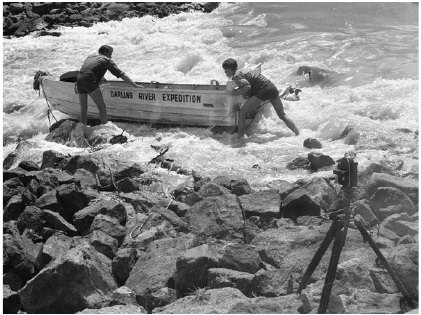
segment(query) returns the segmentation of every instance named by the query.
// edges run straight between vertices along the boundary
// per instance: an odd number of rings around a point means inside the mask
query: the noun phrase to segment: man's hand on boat
[[[141,85],[136,84],[135,82],[130,79],[130,77],[129,77],[125,74],[124,73],[121,77],[124,81],[134,87],[139,88],[143,88],[143,86]]]

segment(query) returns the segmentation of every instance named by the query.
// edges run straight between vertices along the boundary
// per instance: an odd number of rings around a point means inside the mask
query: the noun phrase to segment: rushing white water
[[[284,101],[285,110],[302,132],[297,138],[276,115],[270,104],[266,105],[258,123],[251,127],[254,133],[241,146],[236,142],[235,135],[210,133],[204,127],[170,127],[156,128],[147,124],[111,123],[105,126],[92,127],[91,132],[113,135],[121,133],[123,129],[130,142],[120,145],[110,145],[97,153],[109,157],[143,164],[158,154],[149,145],[169,145],[169,153],[176,163],[207,176],[230,174],[247,178],[253,187],[266,187],[273,179],[293,181],[299,178],[324,174],[311,174],[303,170],[290,171],[285,169],[287,163],[312,151],[319,151],[336,159],[351,151],[357,153],[360,170],[372,162],[402,164],[402,172],[418,172],[418,139],[414,133],[418,128],[419,81],[418,76],[418,4],[407,3],[222,3],[218,9],[209,14],[194,12],[175,15],[160,19],[148,16],[98,24],[90,28],[78,27],[60,27],[61,37],[31,35],[21,38],[3,39],[3,157],[16,148],[18,138],[27,140],[18,151],[18,162],[27,159],[40,163],[43,151],[50,149],[69,154],[85,154],[87,149],[71,148],[44,140],[49,128],[46,101],[31,87],[36,70],[44,70],[57,77],[64,72],[79,69],[86,56],[96,51],[104,43],[114,47],[113,58],[119,67],[136,81],[155,81],[173,83],[209,83],[213,78],[222,83],[227,80],[221,65],[226,58],[235,57],[241,66],[247,63],[262,63],[262,73],[273,81],[281,91],[290,84],[303,88],[298,102]],[[315,84],[308,82],[308,76],[296,75],[297,68],[304,65],[322,68],[331,71],[328,78]],[[346,145],[343,140],[335,140],[346,126],[352,126],[360,134],[356,145]],[[323,149],[310,150],[303,147],[303,141],[308,137],[320,139]],[[172,175],[174,183],[185,180],[184,175]],[[53,112],[56,119],[65,118],[63,114]],[[108,72],[105,78],[115,80]],[[413,131],[406,134],[402,128]]]

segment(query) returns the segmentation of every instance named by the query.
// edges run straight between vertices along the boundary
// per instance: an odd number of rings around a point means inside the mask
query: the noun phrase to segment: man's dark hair
[[[113,50],[113,48],[111,46],[107,45],[103,45],[99,48],[98,53],[100,54],[109,53],[107,52],[112,52]]]
[[[222,66],[224,69],[228,68],[233,70],[237,70],[238,67],[237,62],[235,59],[231,58],[228,59],[227,59],[223,62]]]

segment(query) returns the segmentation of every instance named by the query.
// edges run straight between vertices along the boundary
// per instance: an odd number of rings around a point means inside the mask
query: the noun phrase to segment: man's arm
[[[124,75],[121,75],[121,78],[127,83],[135,87],[142,88],[144,87],[140,85],[139,85],[132,81],[130,77],[129,78],[126,74],[122,74]]]

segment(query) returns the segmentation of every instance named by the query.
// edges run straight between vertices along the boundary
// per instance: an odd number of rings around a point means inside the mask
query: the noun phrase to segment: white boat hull
[[[166,124],[174,124],[204,126],[236,126],[236,113],[232,110],[235,105],[245,100],[240,96],[232,96],[226,93],[226,85],[165,84],[156,82],[148,83],[138,82],[145,88],[134,88],[122,81],[109,81],[101,86],[109,120]],[[80,113],[80,108],[78,96],[75,91],[75,83],[53,80],[48,77],[43,77],[41,83],[44,95],[50,105],[55,109],[72,117],[79,119]],[[99,119],[99,113],[97,108],[90,97],[88,97],[88,110],[87,115],[88,119]],[[230,80],[227,84],[234,84]]]

